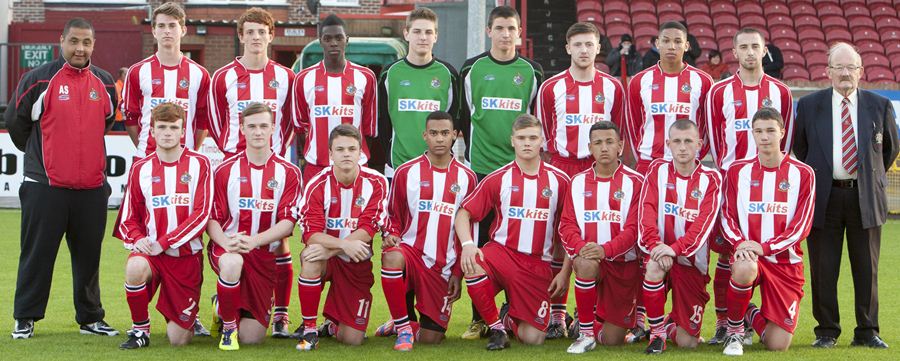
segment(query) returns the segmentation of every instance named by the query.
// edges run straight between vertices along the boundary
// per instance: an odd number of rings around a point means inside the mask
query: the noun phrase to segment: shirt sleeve
[[[133,66],[126,72],[126,78],[123,85],[122,95],[123,103],[121,107],[124,118],[124,122],[126,126],[139,126],[140,119],[142,116],[142,110],[143,96],[140,84],[140,73],[137,66]]]
[[[298,219],[298,215],[292,211],[292,207],[297,204],[301,195],[302,185],[302,177],[299,168],[293,167],[286,167],[285,186],[284,190],[282,194],[277,208],[276,223],[287,219],[293,223],[297,223]]]
[[[282,141],[281,149],[278,150],[280,155],[285,156],[289,156],[287,153],[288,149],[291,145],[294,133],[294,124],[293,119],[294,115],[292,103],[293,105],[293,84],[295,81],[295,75],[291,70],[285,69],[288,75],[288,89],[285,100],[282,104],[281,113],[283,116],[281,127],[279,130]]]
[[[195,112],[194,116],[195,124],[197,130],[205,130],[209,129],[209,118],[210,114],[209,103],[210,81],[209,75],[207,71],[203,69],[201,78],[197,94]]]
[[[793,108],[794,104],[791,91],[785,86],[780,86],[779,88],[781,92],[781,114],[783,119],[785,131],[785,135],[782,141],[781,147],[783,152],[786,154],[790,154],[794,137],[794,110]]]
[[[491,210],[496,209],[499,203],[499,194],[500,190],[499,183],[500,177],[499,173],[495,173],[482,180],[475,189],[472,194],[468,195],[461,205],[461,208],[469,212],[472,220],[477,222],[483,219]],[[500,217],[503,215],[497,214],[496,217]]]
[[[721,223],[722,235],[725,240],[733,246],[741,242],[746,239],[742,232],[740,227],[738,207],[738,189],[739,185],[738,171],[739,167],[732,166],[727,172],[725,178],[723,195],[724,203],[722,208]]]
[[[230,211],[228,201],[228,195],[229,171],[226,164],[216,169],[214,180],[213,202],[210,219],[216,221],[221,225],[228,223],[231,219]]]
[[[122,204],[119,210],[119,216],[120,222],[113,235],[123,241],[126,248],[132,249],[134,243],[147,236],[146,227],[147,213],[145,201],[142,190],[140,189],[139,172],[140,167],[132,167],[129,172],[128,182]]]
[[[720,176],[714,172],[710,172],[707,176],[709,182],[707,186],[702,200],[698,208],[698,216],[686,230],[684,235],[676,240],[672,247],[673,251],[678,255],[682,255],[686,257],[691,257],[707,242],[714,229],[721,203],[721,196],[720,194],[721,182]]]
[[[697,111],[697,120],[698,130],[702,138],[703,142],[699,151],[699,155],[698,159],[704,159],[709,152],[710,148],[710,143],[706,128],[708,127],[706,109],[707,101],[712,83],[712,78],[708,75],[701,72],[700,76],[702,80],[700,100],[698,102],[699,109]]]
[[[562,243],[569,257],[574,258],[587,243],[581,235],[581,229],[578,225],[577,220],[577,215],[574,208],[574,203],[572,199],[573,195],[570,189],[570,193],[564,198],[563,206],[560,217],[559,232]]]
[[[658,221],[659,213],[658,209],[659,205],[658,189],[659,185],[657,181],[658,177],[659,167],[651,165],[649,173],[645,179],[640,197],[640,204],[638,218],[638,245],[643,252],[648,253],[658,244],[662,242],[660,235],[660,230],[657,225]]]
[[[374,74],[369,71],[365,73],[367,80],[362,102],[362,110],[361,131],[364,136],[373,137],[378,137],[378,107],[377,84]]]
[[[384,227],[387,214],[388,185],[385,177],[372,177],[373,189],[372,194],[365,207],[358,218],[358,225],[357,229],[361,229],[367,232],[370,237],[374,237],[376,233]]]
[[[213,178],[211,174],[210,165],[209,161],[204,157],[197,157],[200,164],[200,170],[195,190],[192,196],[192,208],[190,216],[178,225],[175,229],[159,238],[157,240],[164,250],[177,248],[202,234],[205,229],[209,219],[212,206],[212,190]]]
[[[224,134],[229,125],[230,118],[228,101],[226,95],[227,91],[224,72],[215,72],[211,80],[209,95],[209,110],[208,125],[209,133],[219,146],[220,150],[224,150],[225,143]]]
[[[544,82],[541,86],[538,93],[535,113],[542,123],[543,133],[545,141],[543,147],[543,151],[557,153],[555,142],[556,134],[556,120],[555,103],[553,97],[553,91],[548,86],[548,82]]]
[[[325,233],[326,218],[323,207],[323,186],[324,182],[320,181],[312,184],[307,184],[301,197],[297,207],[300,221],[299,225],[302,230],[302,240],[305,245],[309,240],[315,233]]]
[[[626,123],[625,131],[628,136],[628,140],[633,156],[636,161],[640,161],[640,157],[638,150],[640,144],[642,140],[643,132],[644,112],[644,107],[640,92],[640,82],[641,76],[639,75],[631,79],[628,87]]]
[[[388,198],[388,214],[384,232],[394,236],[399,236],[401,232],[409,221],[410,212],[407,204],[406,183],[408,168],[399,168],[392,180],[391,189]]]
[[[304,85],[303,81],[305,73],[300,72],[294,79],[291,92],[293,97],[292,102],[293,122],[295,130],[298,134],[304,134],[308,132],[310,128],[309,109],[305,95]]]

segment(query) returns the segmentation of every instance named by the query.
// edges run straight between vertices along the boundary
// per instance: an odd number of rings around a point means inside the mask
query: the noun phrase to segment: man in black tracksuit
[[[107,72],[89,63],[94,44],[94,33],[90,22],[76,17],[67,23],[60,39],[61,58],[26,73],[18,85],[5,114],[5,119],[10,136],[16,147],[25,152],[25,177],[19,191],[22,212],[19,266],[13,315],[16,320],[12,336],[15,340],[33,336],[34,322],[44,317],[49,296],[54,264],[64,233],[71,255],[76,320],[81,326],[80,333],[113,336],[119,333],[103,321],[105,314],[101,304],[98,277],[101,246],[105,231],[107,205],[110,189],[105,177],[106,159],[104,135],[113,122],[116,104],[114,78]]]

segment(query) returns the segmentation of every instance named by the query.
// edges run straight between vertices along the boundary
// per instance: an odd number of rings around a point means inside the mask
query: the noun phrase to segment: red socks
[[[584,279],[576,276],[575,281],[575,290],[574,290],[580,333],[586,335],[591,336],[595,334],[593,328],[595,313],[595,309],[598,298],[595,279]]]
[[[145,283],[142,283],[138,285],[130,285],[126,283],[125,286],[127,303],[128,303],[132,318],[133,324],[132,328],[138,330],[148,333],[150,329],[149,312],[150,293]]]
[[[310,332],[315,330],[320,300],[323,287],[321,277],[309,279],[298,276],[298,291],[302,317],[303,317],[303,324],[306,331],[304,333]]]
[[[728,334],[734,334],[738,333],[743,334],[744,328],[744,315],[748,305],[752,297],[753,285],[752,283],[744,285],[738,284],[732,280],[727,291]]]
[[[293,272],[292,257],[290,253],[286,253],[276,258],[276,279],[274,293],[274,320],[279,320],[284,317],[288,317],[288,308],[289,308],[293,282]]]
[[[240,281],[231,283],[224,280],[220,277],[217,284],[217,295],[219,308],[218,313],[223,322],[224,327],[228,329],[236,327],[238,316],[238,310],[240,303]]]
[[[381,280],[382,286],[391,316],[394,322],[394,326],[398,333],[405,328],[409,331],[410,325],[406,303],[406,288],[403,276],[403,269],[398,269],[388,268],[382,267],[381,272]]]
[[[646,316],[650,326],[651,334],[658,337],[665,337],[664,323],[665,319],[666,287],[663,281],[655,282],[644,279],[643,286],[643,291],[642,295],[646,312]]]
[[[480,275],[472,277],[465,277],[465,281],[467,286],[467,290],[473,304],[487,325],[494,327],[499,324],[502,329],[502,324],[499,323],[499,314],[494,299],[496,292],[491,282],[486,275]]]

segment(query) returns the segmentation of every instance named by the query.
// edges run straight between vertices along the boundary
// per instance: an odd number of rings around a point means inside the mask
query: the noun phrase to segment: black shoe
[[[489,334],[489,341],[486,348],[487,350],[492,351],[502,350],[510,346],[509,338],[506,332],[502,330],[494,330],[492,329]]]
[[[90,335],[111,336],[115,336],[119,334],[119,332],[113,328],[104,321],[102,320],[92,323],[80,325],[80,333],[83,334]]]
[[[11,335],[13,339],[25,339],[33,337],[34,331],[34,321],[31,319],[16,319],[14,329]]]
[[[836,344],[836,340],[834,337],[824,336],[820,336],[812,343],[812,347],[817,348],[833,348]]]
[[[709,345],[718,345],[723,343],[727,336],[727,328],[723,326],[719,326],[721,327],[716,327],[716,329],[714,335],[708,342]]]
[[[886,349],[890,347],[877,335],[876,335],[866,339],[854,338],[851,342],[851,346],[866,346],[871,348],[882,349]]]
[[[661,337],[657,337],[653,336],[644,352],[647,354],[661,354],[666,348],[666,340]]]
[[[576,310],[571,321],[572,322],[568,322],[567,331],[569,338],[573,340],[577,340],[580,334],[580,325],[577,320],[578,314],[577,310]],[[568,313],[567,316],[568,319]]]
[[[126,332],[128,339],[119,346],[120,349],[134,349],[146,347],[150,346],[150,339],[148,334],[140,330],[133,329]]]

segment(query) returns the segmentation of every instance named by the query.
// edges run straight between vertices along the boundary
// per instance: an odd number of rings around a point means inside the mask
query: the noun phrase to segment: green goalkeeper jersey
[[[427,148],[423,138],[426,117],[433,111],[445,111],[455,118],[458,112],[458,73],[451,65],[436,58],[424,66],[414,65],[404,58],[387,66],[380,75],[379,86],[379,134],[390,135],[390,139],[383,142],[389,149],[388,164],[395,169],[404,163],[423,154]]]
[[[532,104],[543,78],[543,71],[538,63],[518,55],[510,61],[501,62],[491,58],[489,51],[465,61],[460,74],[463,100],[460,115],[460,129],[465,132],[467,144],[467,156],[471,164],[471,169],[479,174],[488,174],[511,162],[515,156],[510,139],[512,125],[516,117],[524,113],[532,113]]]

